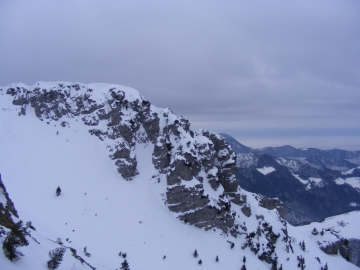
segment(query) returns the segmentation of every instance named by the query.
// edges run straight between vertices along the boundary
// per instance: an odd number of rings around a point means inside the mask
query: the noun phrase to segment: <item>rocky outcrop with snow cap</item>
[[[189,122],[181,116],[175,116],[170,109],[158,109],[145,99],[134,89],[113,85],[108,85],[69,83],[39,83],[31,87],[19,84],[10,86],[4,91],[13,98],[12,104],[21,107],[18,115],[26,115],[28,110],[34,110],[36,116],[42,121],[49,123],[54,121],[59,122],[62,127],[68,127],[68,118],[75,118],[87,125],[89,133],[96,136],[105,143],[109,151],[109,157],[113,160],[120,175],[127,180],[131,180],[138,174],[137,165],[137,157],[133,150],[142,145],[150,143],[154,144],[152,159],[154,166],[160,174],[166,175],[167,185],[166,202],[170,210],[179,214],[180,219],[207,230],[217,228],[227,233],[237,234],[234,228],[234,214],[231,209],[231,202],[240,205],[244,203],[240,198],[239,187],[236,178],[236,159],[235,154],[219,135],[213,134],[205,130],[191,131]]]

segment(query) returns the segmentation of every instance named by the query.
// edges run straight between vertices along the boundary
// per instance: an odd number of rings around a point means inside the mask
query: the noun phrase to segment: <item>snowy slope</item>
[[[18,262],[9,262],[0,251],[0,268],[5,270],[22,269],[45,269],[49,251],[59,246],[52,241],[61,238],[64,245],[74,248],[91,265],[99,269],[120,269],[123,258],[118,255],[120,251],[125,252],[131,269],[199,269],[198,259],[202,259],[202,267],[206,269],[239,269],[243,264],[242,259],[245,255],[247,269],[270,269],[271,265],[257,257],[270,241],[266,223],[270,224],[274,233],[279,235],[272,258],[277,257],[284,269],[295,269],[298,262],[296,257],[300,255],[304,256],[309,269],[318,269],[327,262],[331,269],[359,269],[338,255],[329,256],[321,251],[316,242],[306,243],[308,251],[303,253],[297,243],[305,238],[304,229],[292,227],[281,220],[276,210],[269,210],[258,206],[258,196],[242,190],[238,191],[241,196],[247,196],[246,206],[251,208],[251,216],[243,214],[242,206],[231,202],[231,208],[235,215],[235,223],[246,227],[235,237],[217,228],[206,231],[179,220],[179,213],[171,212],[166,204],[167,180],[168,175],[155,168],[153,159],[154,143],[150,140],[141,141],[139,136],[136,144],[131,146],[131,158],[137,157],[137,173],[130,177],[132,181],[126,181],[119,172],[119,168],[109,156],[110,150],[116,153],[116,148],[108,137],[104,136],[102,140],[88,133],[94,126],[84,124],[83,115],[67,117],[62,115],[58,121],[44,118],[41,122],[33,107],[25,107],[26,116],[22,114],[23,106],[13,106],[14,97],[6,93],[6,87],[0,91],[0,150],[0,173],[21,220],[26,221],[31,220],[36,229],[32,234],[40,243],[29,240],[30,245],[19,249],[24,255]],[[115,87],[124,92],[129,102],[142,98],[135,90],[122,86],[88,84],[85,89],[92,89],[91,98],[98,103],[105,103],[110,89]],[[223,193],[222,185],[214,190],[207,181],[203,181],[204,194],[216,208],[219,196]],[[178,119],[170,110],[154,108],[151,104],[151,111],[157,112],[160,117],[159,125],[162,129],[170,122]],[[91,269],[72,258],[70,250],[66,250],[64,261],[58,269]],[[256,255],[245,245],[249,240],[248,235],[257,230],[259,234],[253,238],[254,245],[259,242],[260,252]],[[210,143],[207,137],[201,135],[203,131],[194,136],[200,146],[204,143]],[[134,111],[128,109],[122,116],[123,120],[131,122]],[[60,83],[41,83],[32,88],[39,87],[48,89]],[[194,178],[181,183],[189,186],[196,185],[198,180]],[[172,145],[181,144],[184,149],[187,144],[170,137]],[[284,251],[291,242],[295,253]],[[59,185],[63,192],[57,197],[54,192]],[[180,155],[173,151],[172,160],[181,159]],[[85,245],[92,257],[86,257],[83,252]],[[287,227],[290,236],[287,240],[283,230]],[[199,258],[194,258],[192,254],[196,248],[199,254]],[[219,163],[222,155],[229,155],[224,151],[219,151]],[[98,126],[106,130],[106,123],[100,122]],[[189,135],[184,134],[184,142],[191,140]],[[321,257],[322,265],[316,261],[315,256]],[[231,249],[228,241],[232,242],[236,245]],[[215,256],[219,256],[219,262],[215,262]],[[85,94],[80,88],[78,95]],[[199,175],[205,177],[203,170]],[[141,126],[137,133],[141,134]],[[31,87],[20,85],[25,88]]]

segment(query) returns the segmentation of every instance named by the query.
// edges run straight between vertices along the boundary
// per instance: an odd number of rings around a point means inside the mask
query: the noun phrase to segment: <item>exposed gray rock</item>
[[[214,134],[210,134],[209,138],[213,143],[215,152],[217,153],[215,162],[217,163],[219,171],[219,180],[224,188],[226,192],[237,192],[238,187],[238,183],[235,176],[237,171],[236,164],[236,156],[229,145],[227,145],[221,136]]]
[[[281,217],[283,218],[285,213],[285,208],[283,203],[277,198],[268,198],[261,196],[261,198],[259,201],[259,206],[260,206],[267,209],[272,210],[276,208]]]
[[[150,141],[155,144],[159,135],[160,131],[160,120],[157,114],[150,111],[150,102],[143,100],[142,103],[143,109],[144,110],[139,113],[139,120],[142,124]]]
[[[332,255],[340,253],[341,256],[348,261],[360,267],[360,240],[358,239],[352,238],[354,239],[340,239],[329,244],[325,246],[321,246],[320,249],[326,253]]]
[[[110,119],[108,126],[114,126],[119,125],[120,121],[122,120],[121,117],[122,113],[121,112],[121,103],[113,102],[115,103],[109,104],[113,106],[111,106],[111,110],[108,114],[108,115]]]
[[[353,238],[349,239],[342,238],[335,241],[326,244],[322,243],[321,242],[320,249],[325,253],[330,255],[334,255],[339,253],[344,259],[360,267],[360,239]]]
[[[124,158],[116,159],[115,163],[118,169],[118,171],[124,179],[128,180],[132,180],[132,177],[137,176],[135,175],[139,174],[137,170],[137,162],[136,157],[130,158],[131,157],[127,158]]]
[[[170,165],[170,169],[167,175],[167,181],[168,185],[173,185],[177,183],[182,180],[188,181],[193,179],[194,175],[194,171],[192,169],[191,163],[187,162],[189,161],[184,158],[180,158],[184,156],[177,156]]]
[[[243,194],[241,195],[237,193],[230,193],[231,202],[232,202],[236,204],[241,206],[242,205],[246,203],[247,202],[247,198],[246,195]]]
[[[96,136],[101,140],[103,141],[106,137],[107,139],[107,132],[105,132],[101,130],[97,129],[92,129],[88,131],[91,135],[95,135]]]
[[[163,134],[158,137],[153,156],[153,162],[155,167],[167,173],[166,177],[168,186],[175,186],[174,189],[169,188],[167,192],[167,203],[170,210],[175,212],[182,213],[179,218],[196,226],[207,229],[214,228],[220,229],[226,233],[230,233],[236,236],[239,232],[234,226],[234,218],[231,213],[231,205],[230,201],[242,205],[246,200],[246,198],[242,198],[238,192],[238,185],[234,172],[236,170],[235,155],[231,149],[223,140],[220,136],[211,133],[205,130],[200,130],[195,133],[186,130],[188,127],[188,123],[180,118],[163,130]],[[200,183],[207,180],[212,189],[216,191],[221,185],[225,193],[215,199],[217,206],[210,206],[208,197],[202,196],[203,190]],[[193,187],[178,187],[183,181],[200,181]],[[207,173],[206,178],[198,175],[202,171]],[[178,146],[175,150],[174,141]],[[180,142],[187,139],[185,144]],[[203,139],[197,141],[198,136]],[[173,157],[169,164],[170,157]],[[191,138],[195,139],[194,143]]]
[[[208,176],[209,181],[208,179],[208,181],[210,184],[212,188],[212,189],[216,191],[217,189],[220,185],[220,183],[214,178],[216,177],[212,178],[210,175],[210,177]]]
[[[182,213],[186,212],[200,208],[205,207],[209,201],[208,197],[203,195],[204,190],[202,184],[199,184],[193,187],[187,188],[182,185],[175,186],[167,189],[166,195],[168,207],[172,212]]]
[[[196,210],[193,212],[187,213],[179,216],[180,220],[184,220],[186,222],[199,228],[202,228],[206,230],[217,228],[221,230],[226,233],[229,233],[236,237],[238,233],[234,227],[234,217],[230,213],[226,213],[223,211],[215,211],[211,206],[206,206],[206,207]]]
[[[243,212],[245,216],[250,217],[251,215],[251,208],[247,205],[246,204],[242,206],[241,211]]]
[[[43,89],[36,87],[31,91],[27,89],[18,87],[6,89],[8,94],[14,97],[13,104],[15,105],[22,106],[20,113],[25,115],[25,107],[28,103],[33,107],[37,117],[42,120],[58,120],[63,117],[68,117],[72,118],[81,114],[85,116],[80,117],[86,125],[95,126],[101,121],[107,121],[107,129],[93,129],[89,130],[90,134],[95,135],[102,140],[108,138],[114,140],[114,147],[109,148],[116,151],[109,156],[115,161],[118,171],[125,179],[130,180],[137,174],[137,158],[131,155],[130,147],[135,145],[135,134],[139,130],[141,122],[135,119],[140,118],[147,123],[145,130],[152,134],[152,140],[155,135],[159,127],[148,127],[159,120],[153,115],[150,116],[143,113],[142,118],[135,115],[135,118],[122,120],[123,110],[127,110],[131,108],[135,111],[142,111],[138,101],[130,102],[126,100],[125,93],[115,88],[110,89],[110,94],[106,104],[109,108],[108,114],[105,109],[105,101],[98,103],[92,99],[92,89],[88,88],[81,89],[80,84],[65,85],[60,83],[52,85],[51,88]],[[143,103],[148,115],[150,103],[146,101]],[[62,121],[60,125],[64,127],[69,126],[67,121]],[[125,140],[126,144],[119,144],[118,139]],[[142,142],[147,141],[146,137]]]
[[[154,167],[160,171],[161,173],[165,173],[166,171],[165,169],[170,165],[171,155],[171,144],[164,134],[162,134],[157,138],[157,142],[155,144],[153,153],[152,157],[152,161],[154,165]]]
[[[348,245],[350,251],[349,254],[349,261],[359,267],[360,267],[360,239],[351,238],[353,239],[348,239],[349,242]]]
[[[15,105],[21,106],[20,113],[19,111],[19,116],[22,115],[26,115],[26,106],[29,104],[28,93],[27,89],[18,87],[15,88],[10,88],[7,90],[7,94],[14,96],[14,98],[12,102]]]
[[[123,141],[122,143],[117,144],[115,147],[115,153],[112,155],[109,156],[113,159],[128,158],[130,157],[131,150],[130,152],[130,150]]]
[[[95,126],[99,124],[100,121],[105,119],[109,119],[109,115],[107,113],[106,115],[105,109],[101,108],[103,109],[99,109],[91,113],[85,115],[82,119],[84,122],[84,124],[91,126]]]

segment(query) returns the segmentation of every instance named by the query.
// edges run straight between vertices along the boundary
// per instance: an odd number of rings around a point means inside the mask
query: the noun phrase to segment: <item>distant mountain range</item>
[[[344,171],[348,169],[354,168],[360,165],[360,151],[349,151],[337,149],[327,150],[322,150],[314,148],[308,148],[298,149],[288,145],[284,146],[278,147],[268,147],[254,150],[254,151],[268,154],[272,156],[277,157],[296,159],[304,158],[309,160],[311,162],[319,165],[325,167],[336,170]]]
[[[241,144],[227,134],[220,134],[237,154],[237,177],[241,187],[248,191],[258,193],[268,197],[278,197],[285,205],[285,219],[294,226],[315,221],[321,221],[328,217],[360,209],[360,167],[348,160],[359,161],[360,151],[348,151],[336,149],[326,151],[314,148],[302,149],[297,149],[291,146],[275,147],[268,147],[260,149],[252,149]]]
[[[229,135],[224,133],[220,133],[219,135],[221,135],[232,148],[233,150],[236,154],[243,153],[250,153],[253,149],[242,144],[235,139]]]

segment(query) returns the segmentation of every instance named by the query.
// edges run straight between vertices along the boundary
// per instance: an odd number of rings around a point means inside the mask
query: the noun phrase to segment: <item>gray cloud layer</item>
[[[0,85],[7,85],[14,82],[23,82],[31,85],[38,81],[69,81],[118,83],[136,88],[148,99],[158,107],[170,107],[175,112],[191,120],[194,128],[206,128],[218,132],[225,132],[254,147],[289,144],[300,147],[310,147],[360,149],[360,2],[355,0],[335,1],[180,1],[128,1],[102,0],[23,1],[0,1]]]

